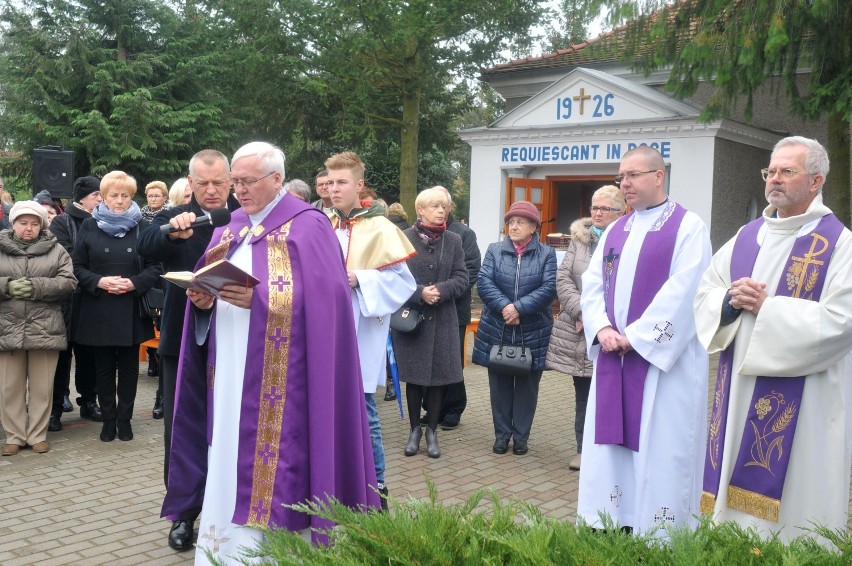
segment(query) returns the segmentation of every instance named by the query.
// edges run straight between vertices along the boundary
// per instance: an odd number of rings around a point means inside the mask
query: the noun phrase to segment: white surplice
[[[852,462],[852,356],[852,234],[844,228],[833,253],[819,302],[774,295],[795,239],[810,232],[828,210],[819,194],[803,215],[787,218],[772,218],[776,207],[770,206],[764,211],[765,223],[757,235],[760,248],[751,278],[766,284],[767,297],[757,316],[745,311],[731,324],[720,327],[722,303],[730,283],[730,264],[734,238],[717,252],[703,278],[694,304],[699,338],[711,353],[721,351],[734,341],[733,369],[719,492],[715,503],[714,516],[718,521],[733,520],[743,525],[756,527],[764,536],[778,531],[783,540],[789,540],[803,534],[816,523],[833,528],[846,529],[849,503],[850,466]],[[727,507],[727,489],[739,450],[757,375],[787,377],[807,375],[781,501],[779,523],[768,521]]]
[[[355,322],[364,393],[375,393],[379,385],[384,385],[386,381],[386,347],[389,330],[390,315],[401,307],[412,295],[417,288],[416,283],[404,261],[379,270],[375,269],[354,270],[359,283],[357,288],[351,290],[353,314]],[[345,255],[349,247],[349,230],[336,229],[335,232]]]
[[[620,256],[614,295],[614,313],[616,325],[626,335],[634,349],[651,364],[645,381],[640,430],[639,450],[635,452],[622,446],[595,444],[596,395],[597,375],[593,377],[586,416],[578,501],[578,519],[596,528],[602,527],[601,514],[609,515],[616,524],[631,527],[638,532],[648,532],[659,526],[694,525],[700,499],[707,420],[708,356],[696,337],[692,302],[701,276],[709,263],[711,250],[707,227],[694,213],[686,212],[678,232],[669,277],[643,314],[628,327],[626,321],[634,279],[656,266],[644,265],[636,272],[640,250],[646,235],[667,206],[663,205],[649,210],[637,211],[627,225],[631,230]],[[590,359],[596,361],[601,347],[595,343],[597,333],[610,324],[605,310],[601,260],[608,249],[605,243],[608,231],[601,239],[583,276],[582,312]]]

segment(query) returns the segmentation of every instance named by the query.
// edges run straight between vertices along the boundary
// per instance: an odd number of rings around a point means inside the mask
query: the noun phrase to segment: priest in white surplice
[[[720,248],[702,279],[694,305],[699,338],[711,353],[722,351],[711,419],[701,509],[720,521],[729,520],[757,528],[764,536],[777,531],[785,541],[807,533],[815,524],[846,530],[848,512],[850,465],[852,461],[852,389],[850,349],[852,345],[852,235],[823,203],[821,190],[829,169],[828,153],[817,141],[795,136],[781,140],[774,148],[768,168],[763,170],[768,206],[761,217],[741,228],[737,236]]]
[[[665,192],[665,164],[659,152],[645,145],[625,153],[616,178],[633,212],[610,225],[602,237],[583,279],[581,302],[590,359],[594,360],[595,370],[589,398],[579,491],[578,520],[599,529],[605,525],[600,517],[608,515],[617,526],[638,532],[665,535],[665,526],[694,525],[700,494],[706,426],[708,356],[696,338],[694,318],[691,306],[701,275],[709,263],[711,253],[708,230],[699,217],[667,199]]]

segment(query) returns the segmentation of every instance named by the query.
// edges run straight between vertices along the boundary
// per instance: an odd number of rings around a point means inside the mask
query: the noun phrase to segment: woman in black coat
[[[406,397],[410,423],[410,435],[404,451],[406,456],[414,456],[418,451],[422,433],[420,422],[420,408],[425,394],[428,419],[426,432],[427,456],[438,459],[440,452],[436,433],[445,385],[461,382],[463,377],[460,357],[456,354],[458,350],[458,319],[454,301],[468,289],[468,278],[461,239],[457,234],[447,231],[445,222],[450,206],[446,193],[439,189],[428,189],[419,193],[414,203],[419,219],[405,232],[418,254],[406,262],[417,284],[417,288],[405,306],[412,306],[422,313],[424,318],[418,330],[412,334],[392,330],[394,351],[402,380],[406,382]]]
[[[132,199],[136,191],[136,180],[122,171],[113,171],[104,176],[99,186],[104,200],[81,225],[73,253],[74,271],[82,291],[79,309],[74,312],[73,341],[92,347],[95,364],[97,391],[104,423],[99,437],[103,441],[114,441],[117,428],[119,439],[127,441],[133,438],[130,422],[133,412],[138,380],[138,349],[140,343],[154,336],[152,320],[141,317],[141,296],[156,284],[162,271],[159,264],[143,260],[137,253],[138,233],[148,225],[142,219],[139,207]]]
[[[509,440],[514,438],[513,453],[519,455],[527,454],[527,444],[537,404],[537,397],[553,322],[551,304],[556,296],[557,263],[554,249],[539,242],[537,231],[541,224],[539,212],[533,204],[527,201],[516,201],[504,217],[509,232],[506,240],[489,245],[478,279],[478,290],[484,305],[474,347],[473,362],[488,367],[488,357],[492,346],[501,344],[501,335],[505,344],[521,345],[522,341],[532,350],[532,370],[529,375],[507,375],[488,369],[492,413],[496,439],[492,449],[497,454],[507,453]]]

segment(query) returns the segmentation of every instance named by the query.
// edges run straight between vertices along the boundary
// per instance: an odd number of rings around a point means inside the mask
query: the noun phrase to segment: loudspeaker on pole
[[[45,189],[55,198],[69,199],[73,198],[74,168],[74,152],[53,146],[33,149],[33,195]]]

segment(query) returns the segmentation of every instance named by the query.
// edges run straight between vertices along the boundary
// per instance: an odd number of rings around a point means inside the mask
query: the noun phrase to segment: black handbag
[[[152,287],[143,295],[139,297],[140,315],[144,318],[153,320],[157,320],[161,317],[164,304],[164,292],[158,288]]]
[[[521,337],[521,346],[504,344],[504,338],[506,327],[504,322],[501,334],[500,344],[492,346],[489,354],[487,367],[490,371],[507,375],[520,376],[527,376],[531,374],[533,358],[530,348],[525,346],[524,335],[521,327],[518,325]]]
[[[419,331],[422,322],[424,317],[420,311],[413,307],[405,305],[392,314],[390,318],[390,328],[399,332],[409,334]]]

